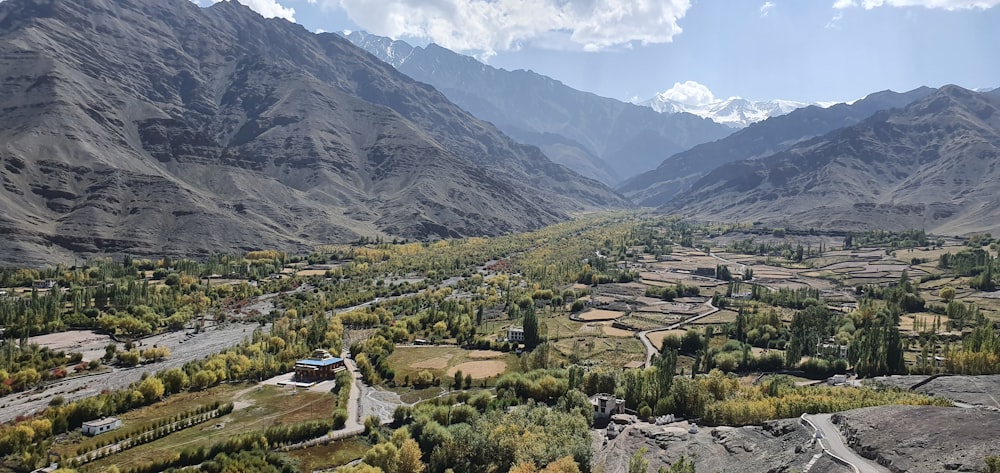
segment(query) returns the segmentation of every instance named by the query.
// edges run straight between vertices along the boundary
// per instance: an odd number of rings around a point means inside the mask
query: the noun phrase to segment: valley
[[[951,471],[1000,473],[1000,203],[1000,91],[989,49],[1000,11],[993,2],[765,2],[761,5],[697,2],[470,1],[0,0],[0,419],[0,473],[321,472],[354,473],[913,473]]]
[[[26,412],[64,426],[60,416],[73,414],[97,398],[134,429],[173,413],[185,398],[235,404],[210,424],[157,435],[149,443],[68,461],[81,471],[97,471],[122,460],[145,469],[185,464],[168,452],[179,447],[244,450],[241,432],[260,431],[264,436],[287,436],[287,461],[329,468],[377,444],[364,425],[368,416],[379,416],[382,429],[425,429],[423,416],[466,401],[476,408],[462,414],[464,421],[442,419],[454,427],[496,414],[487,406],[497,403],[554,402],[549,410],[582,396],[612,391],[622,402],[624,423],[605,443],[607,419],[594,418],[586,436],[565,446],[596,444],[573,456],[605,471],[623,471],[644,445],[644,457],[654,466],[691,462],[695,470],[755,471],[781,466],[809,471],[845,471],[812,440],[813,432],[796,417],[801,413],[844,412],[831,419],[846,423],[845,441],[863,457],[889,465],[918,465],[906,471],[934,471],[941,464],[932,455],[891,456],[857,430],[856,407],[901,404],[948,406],[940,415],[959,419],[965,410],[995,415],[1000,394],[991,377],[936,376],[971,369],[960,363],[975,352],[955,352],[953,341],[970,337],[983,324],[1000,320],[1000,305],[982,293],[962,289],[969,281],[940,266],[942,256],[970,254],[968,241],[938,242],[915,233],[853,234],[848,248],[843,237],[822,234],[797,236],[776,231],[761,236],[743,228],[693,226],[653,215],[596,216],[554,226],[535,233],[446,241],[437,244],[362,244],[329,248],[306,259],[273,253],[247,254],[261,260],[219,259],[214,270],[255,261],[262,272],[252,277],[229,276],[225,282],[206,285],[184,275],[203,264],[172,261],[185,286],[161,286],[156,296],[197,300],[183,294],[230,295],[206,322],[193,316],[180,331],[163,326],[128,343],[86,376],[88,361],[64,368],[71,374],[63,380],[53,377],[63,367],[42,373],[42,387],[0,398],[5,420],[36,426]],[[253,392],[262,396],[293,396],[299,389],[258,381],[289,369],[293,360],[314,341],[349,353],[352,377],[359,379],[319,391],[304,410],[265,407]],[[890,310],[904,310],[895,334],[880,332],[898,345],[897,359],[887,352],[865,352],[884,303]],[[71,315],[78,293],[108,286],[92,278],[88,283],[71,271],[56,276],[55,292],[64,293],[64,310],[46,317],[58,319]],[[87,452],[91,441],[71,431],[47,440],[57,452]],[[125,356],[130,344],[137,348],[166,347],[170,353],[161,361],[146,359],[131,369]],[[891,309],[895,296],[868,292],[896,287],[921,299],[923,306]],[[262,431],[264,425],[247,417],[255,406],[286,419],[281,430]],[[159,380],[164,400],[115,398],[115,392],[146,391],[149,378]],[[969,436],[964,462],[982,463],[990,450]],[[100,339],[91,337],[89,345],[65,344],[62,349],[104,355]],[[120,263],[103,262],[87,274],[120,274]],[[848,386],[827,386],[826,378],[849,369]],[[324,460],[307,452],[336,446],[348,456],[333,455]],[[948,306],[935,306],[945,287],[957,288]],[[115,302],[101,309],[97,322],[107,328]],[[675,370],[664,389],[655,376],[667,365]],[[654,415],[674,414],[679,420],[662,426],[654,424]],[[108,328],[121,341],[130,321],[117,319],[117,328]],[[137,272],[142,285],[155,283],[152,270]],[[511,327],[523,329],[524,342],[511,342]],[[972,316],[955,312],[955,307],[976,304]],[[30,295],[13,287],[3,289],[20,300]],[[247,302],[231,296],[267,284],[249,292]],[[968,435],[956,423],[950,437]],[[46,343],[61,343],[51,336],[31,338]],[[345,413],[343,427],[337,427],[338,410]],[[914,373],[909,378],[879,374]],[[160,264],[133,259],[132,265]],[[929,353],[945,354],[943,363]]]

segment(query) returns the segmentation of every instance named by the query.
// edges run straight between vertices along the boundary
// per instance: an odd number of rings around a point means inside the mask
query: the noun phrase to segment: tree
[[[140,383],[138,389],[140,393],[142,393],[144,401],[147,403],[151,403],[163,397],[165,390],[163,381],[159,378],[155,377],[148,377]]]
[[[138,350],[130,350],[126,351],[118,352],[117,356],[118,360],[122,365],[127,366],[135,366],[139,363],[140,359],[140,354]]]
[[[523,312],[523,326],[525,342],[525,346],[527,350],[532,350],[539,344],[539,333],[538,320],[533,306],[528,306]]]
[[[404,440],[399,448],[397,459],[397,473],[421,473],[424,469],[424,465],[421,461],[422,453],[417,442],[412,439],[408,438]]]
[[[943,287],[939,292],[939,297],[946,302],[950,302],[956,296],[956,292],[955,288],[951,287]]]
[[[681,340],[680,352],[687,354],[694,354],[702,348],[702,340],[701,336],[697,330],[690,327]]]
[[[189,382],[188,376],[179,368],[172,368],[162,372],[158,375],[163,381],[165,390],[170,393],[176,393],[186,388]]]
[[[662,466],[658,471],[658,473],[695,473],[695,466],[693,461],[687,460],[683,455],[668,468]]]
[[[628,469],[628,473],[648,473],[648,461],[644,456],[649,450],[645,447],[641,447],[629,460]]]
[[[452,389],[458,390],[462,388],[463,378],[463,374],[461,370],[457,370],[454,374],[453,378],[453,382]]]
[[[473,379],[470,373],[465,376],[465,389],[470,389],[472,385]]]
[[[397,466],[399,450],[395,445],[389,442],[384,442],[374,446],[365,453],[363,457],[364,463],[379,468],[385,473],[397,473]]]
[[[543,473],[580,473],[580,468],[572,456],[564,456],[548,464],[545,468],[540,471]]]
[[[984,473],[1000,473],[1000,456],[989,456],[985,458],[986,469],[985,469]]]

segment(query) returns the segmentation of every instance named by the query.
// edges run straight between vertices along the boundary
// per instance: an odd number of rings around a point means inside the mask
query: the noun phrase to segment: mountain
[[[664,204],[687,189],[692,183],[709,171],[730,162],[766,156],[786,149],[804,140],[855,124],[882,110],[902,107],[932,93],[933,89],[922,87],[903,93],[885,91],[874,93],[851,104],[838,104],[825,108],[811,106],[754,124],[718,141],[703,144],[670,157],[654,170],[638,175],[619,185],[616,189],[641,206],[656,207]]]
[[[548,160],[538,148],[519,144],[489,124],[475,119],[430,86],[416,82],[338,36],[314,34],[281,19],[265,19],[238,3],[225,1],[204,9],[187,0],[8,0],[0,4],[0,67],[6,76],[0,87],[0,188],[0,260],[5,264],[38,264],[98,253],[193,255],[260,248],[307,249],[312,245],[377,235],[423,238],[497,234],[534,228],[564,219],[574,212],[627,206],[626,201],[609,189]]]
[[[434,44],[423,47],[414,47],[404,42],[362,32],[349,32],[346,37],[359,46],[413,78],[432,85],[454,102],[480,119],[491,122],[506,133],[540,148],[552,159],[588,176],[609,184],[654,168],[667,157],[701,143],[721,138],[731,133],[732,129],[690,114],[659,114],[652,109],[576,90],[546,76],[523,70],[509,71],[492,67]],[[630,158],[626,161],[617,160],[622,154]]]
[[[821,107],[826,107],[832,105],[827,103],[809,103],[785,100],[752,101],[738,97],[732,97],[728,99],[712,101],[708,103],[695,105],[684,103],[670,99],[664,94],[658,94],[651,99],[639,103],[639,105],[647,106],[658,112],[670,114],[677,113],[689,113],[735,128],[743,128],[766,119],[787,114],[795,110],[813,105]]]
[[[668,204],[663,210],[711,220],[761,221],[798,228],[837,229],[923,229],[940,235],[1000,230],[1000,204],[995,197],[1000,190],[1000,96],[978,93],[955,86],[946,86],[904,108],[879,112],[861,123],[803,142],[773,156],[725,164],[697,181],[688,192]]]

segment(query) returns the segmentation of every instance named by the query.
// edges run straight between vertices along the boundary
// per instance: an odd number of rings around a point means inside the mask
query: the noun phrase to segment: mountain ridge
[[[359,31],[346,33],[347,38],[370,53],[416,79],[432,85],[469,112],[512,135],[531,133],[526,139],[555,133],[578,145],[557,150],[546,141],[527,141],[538,146],[555,161],[576,168],[592,170],[588,176],[609,184],[654,167],[667,157],[701,143],[720,138],[731,133],[733,129],[690,114],[659,114],[648,108],[573,89],[559,81],[530,71],[498,69],[434,44],[423,47],[412,46],[404,42]],[[616,172],[608,173],[586,156],[596,157]],[[627,163],[617,159],[627,150],[641,150],[643,154],[631,154]]]
[[[1000,96],[974,92],[949,84],[901,109],[884,110],[855,125],[832,131],[765,158],[738,161],[719,167],[695,182],[690,192],[668,203],[660,210],[696,218],[752,220],[797,228],[890,229],[921,228],[938,234],[962,234],[1000,229],[1000,206],[992,196],[997,194],[1000,173],[995,164],[1000,154]]]
[[[8,0],[0,4],[0,61],[10,77],[0,88],[0,134],[6,146],[0,150],[0,224],[10,243],[0,250],[0,260],[21,265],[65,261],[77,255],[111,253],[191,255],[268,247],[304,249],[316,244],[378,234],[414,238],[486,235],[536,228],[568,217],[570,213],[629,205],[614,192],[547,159],[538,148],[518,144],[491,125],[474,119],[430,86],[418,83],[335,35],[316,35],[282,19],[265,19],[239,3],[221,2],[203,9],[186,0]]]
[[[812,137],[824,134],[836,129],[855,124],[882,110],[904,106],[931,93],[934,89],[923,87],[900,93],[888,90],[873,93],[851,104],[837,104],[827,108],[812,106],[795,110],[786,115],[771,118],[738,131],[723,139],[699,145],[689,150],[669,157],[655,169],[634,177],[618,185],[616,189],[641,206],[656,207],[663,205],[685,190],[696,180],[713,169],[730,162],[767,156]]]

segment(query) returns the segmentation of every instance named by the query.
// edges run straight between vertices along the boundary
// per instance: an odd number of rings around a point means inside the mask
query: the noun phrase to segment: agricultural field
[[[471,375],[474,380],[493,378],[506,372],[520,370],[516,354],[485,350],[469,350],[454,346],[414,346],[410,347],[397,347],[387,361],[396,374],[396,384],[409,384],[416,381],[420,372],[427,371],[436,379],[451,377],[460,369],[464,375]]]

